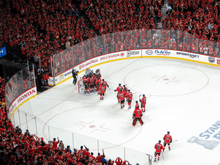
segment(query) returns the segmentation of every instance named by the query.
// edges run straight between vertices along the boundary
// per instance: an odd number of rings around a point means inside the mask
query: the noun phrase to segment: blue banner
[[[4,47],[0,49],[0,57],[5,56],[7,54],[6,51],[6,47]]]

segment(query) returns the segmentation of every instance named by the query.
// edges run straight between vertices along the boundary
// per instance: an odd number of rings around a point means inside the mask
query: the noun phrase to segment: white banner
[[[24,103],[33,97],[37,95],[37,91],[36,86],[32,88],[31,88],[28,90],[19,95],[11,104],[9,108],[8,116],[10,116],[8,117],[12,116],[15,111]]]
[[[99,56],[86,61],[72,68],[67,70],[55,77],[55,85],[57,85],[68,79],[72,77],[72,70],[73,68],[79,71],[79,74],[84,72],[88,67],[91,68],[95,66],[103,64],[107,62],[110,62],[123,59],[138,58],[150,57],[150,56],[154,57],[173,58],[177,58],[179,59],[192,61],[210,64],[216,64],[220,65],[220,58],[203,55],[195,53],[172,50],[158,49],[141,49],[137,50],[123,51],[111,53]],[[51,76],[49,80],[49,85],[53,85],[53,79]]]

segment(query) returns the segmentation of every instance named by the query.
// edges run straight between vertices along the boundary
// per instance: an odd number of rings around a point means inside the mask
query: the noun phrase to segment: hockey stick
[[[162,163],[164,163],[164,158],[163,151],[161,152],[162,154],[162,159],[163,159]]]
[[[139,96],[139,102],[140,100],[141,93]]]
[[[176,142],[177,140],[178,139],[174,140],[171,142]]]

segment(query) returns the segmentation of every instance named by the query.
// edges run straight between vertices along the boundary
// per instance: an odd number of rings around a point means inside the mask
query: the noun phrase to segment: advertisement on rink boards
[[[96,57],[86,61],[72,68],[67,70],[55,77],[55,85],[57,85],[68,79],[72,77],[72,69],[75,69],[79,71],[79,74],[84,72],[88,67],[93,67],[97,65],[98,65],[111,61],[118,60],[122,58],[126,58],[136,56],[141,56],[141,50],[136,50],[138,51],[123,51],[112,53],[107,54]],[[53,77],[50,77],[49,81],[49,85],[53,86],[54,82],[54,81]]]
[[[220,65],[220,59],[219,57],[215,57],[204,55],[199,54],[191,52],[178,51],[172,50],[154,49],[143,49],[142,52],[142,57],[148,57],[152,56],[161,57],[175,58],[192,61],[203,63],[218,65]]]
[[[9,108],[9,111],[8,116],[11,117],[15,110],[20,106],[31,98],[37,95],[37,91],[36,86],[24,92],[17,97],[11,104]]]
[[[67,70],[55,77],[55,85],[59,84],[68,79],[72,77],[72,69],[75,69],[79,71],[79,74],[84,72],[85,71],[87,67],[93,67],[97,65],[103,64],[107,62],[109,62],[116,61],[121,59],[138,58],[154,56],[159,57],[175,58],[192,61],[203,63],[218,65],[220,66],[220,58],[207,56],[208,55],[203,55],[195,53],[186,52],[182,51],[169,50],[161,49],[142,49],[138,50],[122,51],[119,52],[111,53],[99,56],[86,61],[72,68]],[[54,82],[54,81],[53,77],[50,77],[49,81],[49,85],[53,86]]]

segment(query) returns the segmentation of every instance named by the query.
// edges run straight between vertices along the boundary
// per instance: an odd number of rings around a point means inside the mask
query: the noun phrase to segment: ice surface
[[[24,104],[20,109],[28,112],[28,107],[32,109],[37,118],[38,125],[37,134],[48,140],[58,136],[63,140],[65,145],[69,145],[76,148],[80,147],[79,142],[88,146],[95,154],[103,148],[105,148],[106,157],[114,159],[118,156],[124,157],[132,162],[143,164],[147,161],[146,153],[153,155],[155,143],[162,139],[166,132],[170,131],[172,136],[175,141],[171,145],[171,151],[165,150],[163,159],[153,164],[178,165],[218,165],[220,162],[220,145],[215,145],[209,149],[205,146],[211,146],[220,142],[220,124],[210,131],[210,127],[220,120],[220,68],[186,61],[168,59],[152,58],[150,59],[134,59],[117,61],[94,67],[93,70],[100,68],[102,76],[108,83],[112,90],[106,90],[106,95],[103,101],[99,100],[99,96],[96,94],[89,96],[75,93],[73,84],[71,79],[41,94],[30,100],[28,104]],[[142,126],[138,123],[134,128],[132,125],[132,113],[134,109],[134,104],[141,94],[147,95],[147,104],[146,111],[143,116],[144,125]],[[126,84],[134,94],[131,110],[129,110],[126,102],[122,110],[117,102],[115,89],[119,83]],[[197,140],[190,142],[187,141],[196,136]],[[203,140],[204,144],[199,142],[198,140]]]

